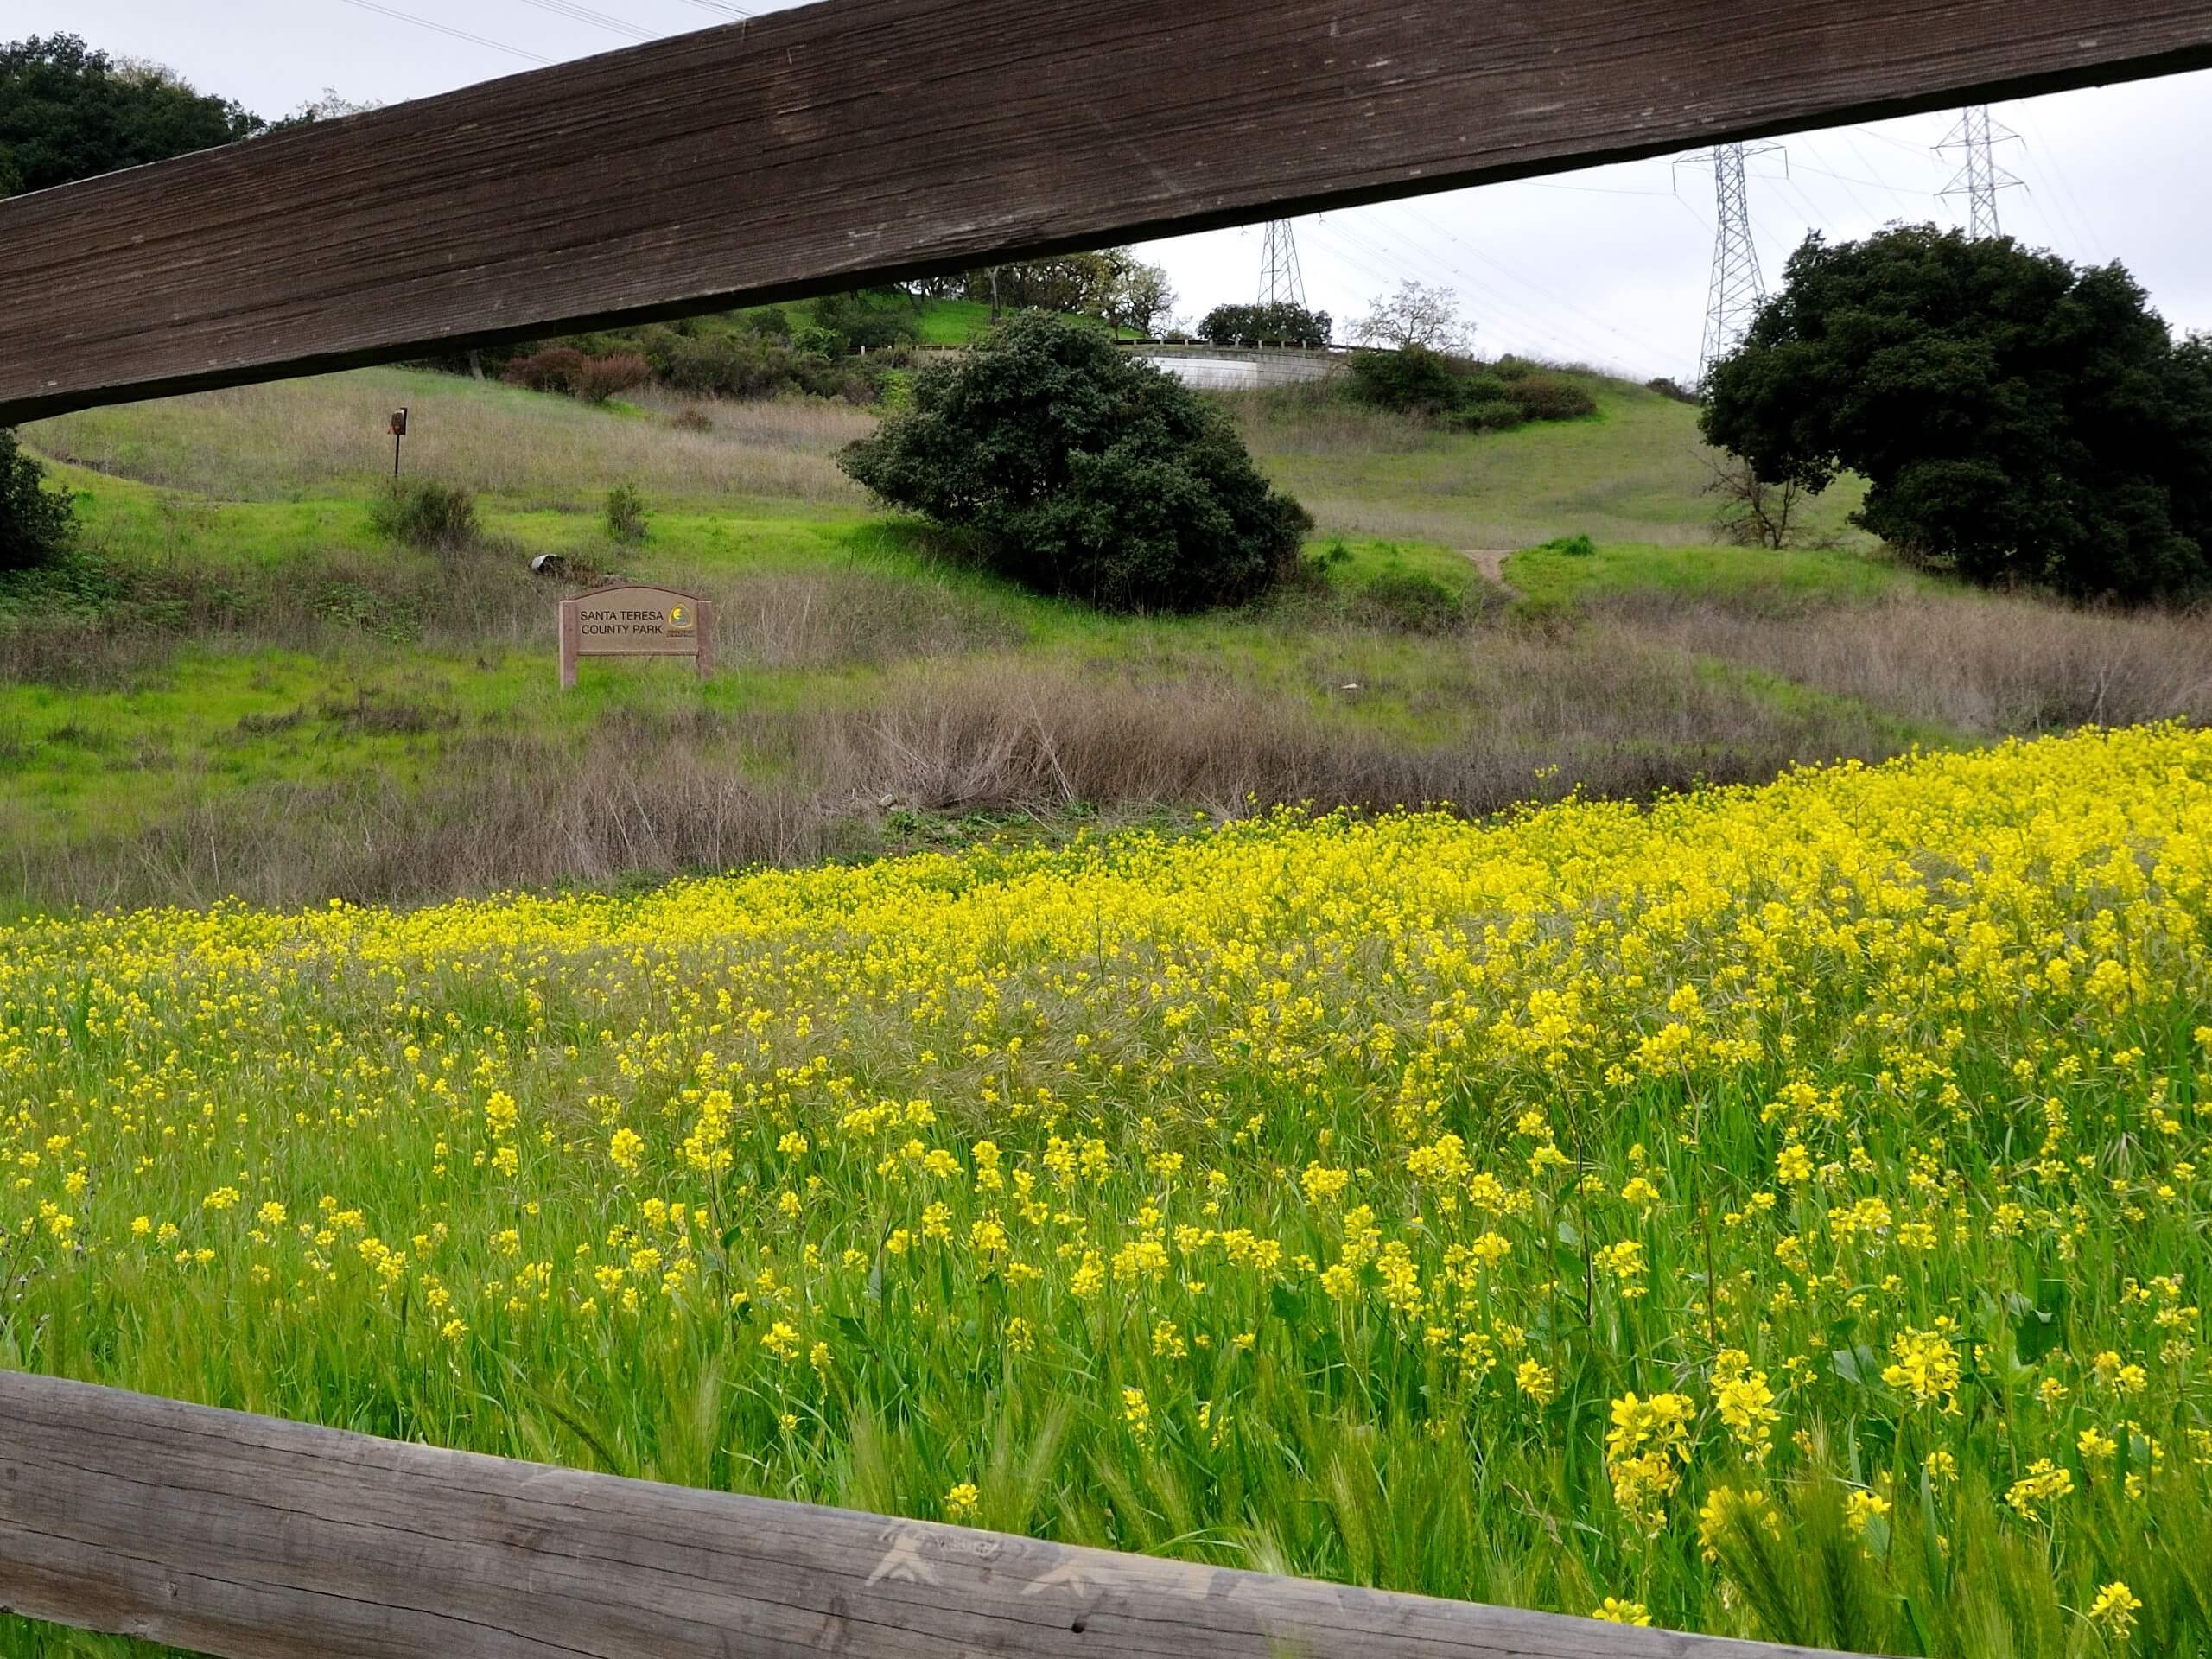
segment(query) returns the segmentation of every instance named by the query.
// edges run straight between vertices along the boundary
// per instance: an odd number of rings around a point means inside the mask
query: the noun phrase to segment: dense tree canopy
[[[232,101],[200,93],[168,72],[149,65],[118,61],[73,35],[59,34],[0,45],[0,195],[41,189],[232,142],[263,130],[265,124]]]
[[[816,300],[814,310],[815,325],[835,334],[840,340],[839,349],[875,351],[918,340],[921,337],[918,308],[906,302],[896,288],[827,294]]]
[[[1194,609],[1253,598],[1294,569],[1311,519],[1295,502],[1269,488],[1227,416],[1173,378],[1120,352],[1101,330],[1031,312],[1006,322],[955,365],[925,370],[915,382],[911,406],[845,452],[845,470],[885,501],[976,535],[985,558],[1003,575],[1039,591],[1081,597],[1115,608]]]
[[[1217,307],[1199,323],[1197,332],[1202,339],[1217,345],[1262,342],[1315,346],[1329,344],[1334,325],[1330,314],[1286,302],[1267,304],[1228,304]]]
[[[71,545],[75,528],[73,497],[43,488],[43,470],[33,457],[20,451],[14,431],[0,427],[0,573],[32,569],[58,559]]]
[[[1859,522],[1895,545],[1979,581],[2029,580],[2076,594],[2140,599],[2193,590],[2212,575],[2212,349],[2200,342],[2177,346],[2129,273],[2118,266],[2085,270],[2005,239],[1980,241],[1923,226],[1833,247],[1815,237],[1790,261],[1786,288],[1761,313],[1741,348],[1711,372],[1704,429],[1713,442],[1747,459],[1766,481],[1820,490],[1847,469],[1872,483]]]
[[[1009,264],[969,271],[947,283],[931,283],[928,289],[955,294],[971,302],[995,303],[1010,310],[1033,309],[1095,317],[1140,333],[1149,333],[1173,307],[1174,296],[1163,269],[1141,262],[1128,247],[1110,249]]]

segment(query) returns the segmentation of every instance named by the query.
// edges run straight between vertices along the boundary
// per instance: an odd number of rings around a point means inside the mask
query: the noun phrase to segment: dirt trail
[[[1500,588],[1510,600],[1520,597],[1519,593],[1505,577],[1503,572],[1504,563],[1512,554],[1512,550],[1461,550],[1488,580]]]

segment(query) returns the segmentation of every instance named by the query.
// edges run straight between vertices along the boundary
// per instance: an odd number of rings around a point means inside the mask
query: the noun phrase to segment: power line
[[[1354,256],[1354,262],[1384,283],[1405,281],[1416,259],[1428,267],[1429,276],[1443,277],[1455,289],[1462,284],[1484,299],[1492,309],[1511,325],[1548,340],[1554,347],[1588,354],[1587,343],[1569,340],[1540,317],[1530,313],[1436,257],[1411,246],[1403,254],[1386,245],[1376,245],[1344,225],[1329,222],[1322,227],[1325,232],[1375,256],[1373,261]]]
[[[1803,211],[1808,232],[1816,226],[1821,231],[1833,233],[1834,226],[1807,190],[1791,176],[1777,181],[1770,181],[1796,201]]]
[[[1588,354],[1588,343],[1570,338],[1541,315],[1476,280],[1431,249],[1426,248],[1401,229],[1383,223],[1370,212],[1370,218],[1379,230],[1388,230],[1407,245],[1403,252],[1389,245],[1362,243],[1393,269],[1386,280],[1403,280],[1415,259],[1427,266],[1431,276],[1440,276],[1456,291],[1463,288],[1478,296],[1494,314],[1513,326],[1545,339],[1557,348]]]
[[[1601,194],[1611,195],[1661,198],[1671,196],[1674,193],[1652,190],[1565,184],[1542,181],[1523,181],[1533,188],[1557,191],[1565,191],[1585,194]]]
[[[1866,179],[1844,175],[1820,167],[1800,163],[1796,170],[1828,178],[1847,185],[1856,184],[1866,188],[1883,189],[1895,196],[1899,193],[1939,199],[1943,193],[1921,189],[1915,187],[1891,185],[1878,178]]]
[[[521,0],[524,3],[556,16],[602,29],[639,41],[648,41],[662,38],[657,31],[646,29],[569,0]]]
[[[397,21],[430,30],[448,37],[542,65],[550,66],[557,60],[530,51],[378,3],[378,0],[342,0],[346,3]]]
[[[1849,132],[1842,135],[1847,146],[1860,166],[1867,172],[1874,175],[1875,187],[1890,195],[1898,210],[1900,218],[1910,218],[1911,211],[1897,188],[1889,184]]]
[[[1554,286],[1549,286],[1531,278],[1515,267],[1467,242],[1429,218],[1414,201],[1402,201],[1395,205],[1413,215],[1418,222],[1507,278],[1530,290],[1546,302],[1565,307],[1593,325],[1645,352],[1662,352],[1651,341],[1642,340],[1564,297]]]
[[[1849,130],[1865,135],[1907,152],[1924,160],[1924,153],[1921,148],[1908,142],[1866,125],[1853,126]]]
[[[2073,190],[2056,149],[2043,138],[2039,129],[2031,124],[2025,109],[2016,111],[2016,117],[2027,130],[2040,164],[2056,180],[2063,197],[2063,206],[2070,222],[2078,221],[2079,233],[2082,235],[2084,251],[2099,257],[2107,245]]]
[[[1638,352],[1668,357],[1664,349],[1637,338],[1562,296],[1555,288],[1531,280],[1515,268],[1437,224],[1409,200],[1393,204],[1414,216],[1423,228],[1535,296],[1533,302],[1509,295],[1471,276],[1448,255],[1421,243],[1402,228],[1398,232],[1459,283],[1481,296],[1497,314],[1552,340],[1560,348],[1592,363],[1628,360],[1621,347],[1582,334],[1580,325],[1557,314],[1561,308]]]
[[[1854,180],[1829,168],[1808,164],[1804,170],[1835,181],[1842,187],[1854,210],[1864,219],[1872,223],[1880,224],[1880,216],[1851,188],[1855,182],[1871,188],[1886,188],[1862,180]],[[1795,141],[1821,161],[1825,161],[1825,156],[1817,149],[1809,135]]]
[[[1316,222],[1315,232],[1332,245],[1336,257],[1384,285],[1406,280],[1413,267],[1412,257],[1370,242],[1342,225],[1325,219]],[[1530,336],[1544,338],[1555,346],[1572,351],[1584,349],[1565,340],[1538,319],[1522,313],[1487,288],[1473,283],[1462,274],[1427,261],[1433,273],[1452,278],[1452,286],[1464,281],[1492,308],[1496,315],[1514,327],[1525,330]]]

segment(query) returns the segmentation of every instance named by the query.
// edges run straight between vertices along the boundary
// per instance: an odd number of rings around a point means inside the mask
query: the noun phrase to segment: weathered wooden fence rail
[[[400,1443],[17,1373],[0,1373],[0,1606],[40,1619],[171,1643],[232,1659],[756,1659],[814,1653],[871,1659],[982,1654],[1126,1659],[1768,1659],[1802,1651],[1294,1580],[958,1529],[677,1488]]]
[[[2212,0],[826,0],[823,3],[0,203],[0,424],[93,404],[346,367],[563,329],[799,296],[823,289],[1692,148],[1718,141],[2212,64]]]

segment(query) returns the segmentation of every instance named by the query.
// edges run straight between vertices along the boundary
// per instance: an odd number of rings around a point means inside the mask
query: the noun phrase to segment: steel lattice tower
[[[1263,306],[1282,303],[1305,308],[1306,295],[1293,225],[1288,221],[1271,221],[1266,226],[1258,302]]]
[[[1718,226],[1710,296],[1699,371],[1700,384],[1713,365],[1729,354],[1740,343],[1767,296],[1748,209],[1747,156],[1774,147],[1736,143],[1715,147],[1709,158],[1715,172]]]
[[[2015,141],[2018,136],[1993,123],[1990,109],[1985,105],[1968,108],[1939,151],[1964,151],[1964,164],[1942,195],[1967,195],[1969,205],[1969,235],[1975,239],[1995,238],[2002,234],[1999,212],[1999,194],[2004,189],[2019,186],[2023,181],[1996,166],[1993,154],[1996,143]]]

